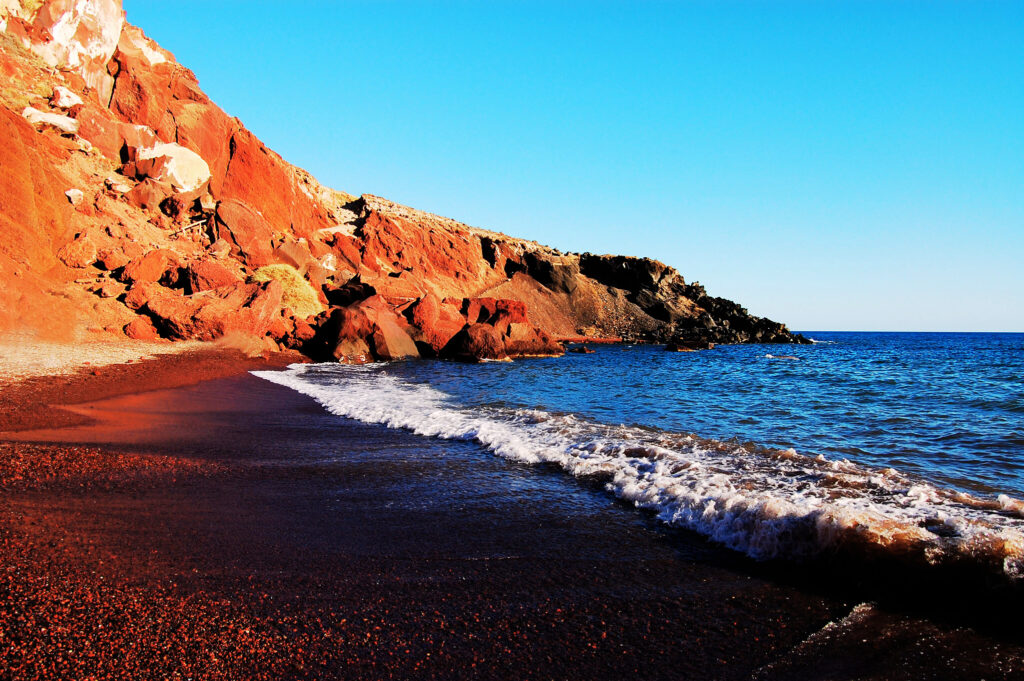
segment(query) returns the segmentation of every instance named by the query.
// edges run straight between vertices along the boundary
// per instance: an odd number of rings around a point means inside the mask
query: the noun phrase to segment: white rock
[[[32,49],[51,66],[75,69],[91,61],[105,64],[115,52],[124,23],[124,15],[120,0],[51,0],[42,6],[36,15],[34,22],[37,27],[46,29],[52,37],[48,42],[33,44]]]
[[[162,143],[152,147],[139,149],[136,156],[136,171],[155,180],[169,182],[176,193],[188,192],[198,189],[211,178],[211,172],[207,163],[200,155],[182,146],[172,143]]]
[[[66,191],[65,194],[72,205],[79,205],[84,199],[84,194],[81,190],[76,188],[73,188]]]
[[[31,123],[36,126],[43,125],[49,125],[69,134],[77,134],[79,127],[79,121],[64,115],[52,113],[44,112],[29,106],[22,111],[22,115]]]
[[[82,98],[64,86],[56,86],[54,90],[53,94],[50,100],[51,104],[59,108],[69,109],[75,106],[83,104]]]
[[[105,181],[106,187],[118,193],[126,193],[132,189],[132,185],[130,184],[122,178],[116,177],[108,177]]]
[[[320,266],[329,271],[338,271],[338,261],[336,256],[332,253],[327,253],[318,260]]]
[[[101,99],[109,97],[113,84],[113,78],[107,70],[107,64],[117,48],[119,38],[125,23],[121,0],[48,0],[40,5],[30,20],[44,35],[48,32],[50,39],[40,42],[32,41],[29,47],[51,67],[72,69],[78,72],[89,86],[98,92]],[[32,11],[23,8],[22,15]],[[27,6],[37,3],[22,3]]]

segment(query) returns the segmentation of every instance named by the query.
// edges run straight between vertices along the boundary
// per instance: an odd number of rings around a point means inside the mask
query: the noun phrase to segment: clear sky
[[[802,330],[1024,330],[1024,2],[494,2],[268,2],[124,0],[129,18],[196,72],[206,93],[288,160],[309,170],[325,184],[356,194],[370,193],[476,225],[569,250],[657,257],[718,294]]]

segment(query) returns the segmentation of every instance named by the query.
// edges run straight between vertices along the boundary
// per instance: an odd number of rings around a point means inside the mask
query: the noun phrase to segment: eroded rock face
[[[237,200],[226,200],[218,205],[216,213],[217,235],[232,245],[232,252],[236,253],[251,267],[259,267],[272,263],[273,256],[274,229],[264,217],[248,204]]]
[[[75,232],[69,229],[73,215],[73,208],[64,195],[69,182],[52,161],[60,151],[53,141],[40,135],[17,113],[0,107],[0,234],[0,283],[4,290],[0,306],[0,329],[17,324],[31,324],[52,314],[52,305],[47,299],[42,286],[25,274],[31,272],[50,272],[61,264],[56,253],[75,238]]]

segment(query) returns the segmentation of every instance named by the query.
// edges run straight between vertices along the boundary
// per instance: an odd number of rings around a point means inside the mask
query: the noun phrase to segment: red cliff
[[[421,356],[482,359],[561,354],[558,338],[624,338],[695,343],[800,341],[779,324],[750,316],[736,304],[709,296],[663,264],[647,259],[562,253],[540,245],[472,227],[368,195],[356,197],[321,186],[312,176],[282,159],[202,93],[195,75],[136,27],[126,24],[119,0],[0,1],[0,229],[0,279],[6,292],[0,304],[0,330],[23,327],[54,335],[83,329],[120,336],[210,340],[232,332],[256,336],[267,348],[294,347],[318,357],[354,362]]]

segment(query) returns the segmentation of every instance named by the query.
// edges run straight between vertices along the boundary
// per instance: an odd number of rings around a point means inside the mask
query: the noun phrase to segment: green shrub
[[[294,267],[286,264],[274,264],[259,268],[253,275],[253,280],[257,282],[277,281],[282,285],[283,291],[282,306],[292,308],[298,318],[305,318],[319,313],[323,308],[313,287]]]

